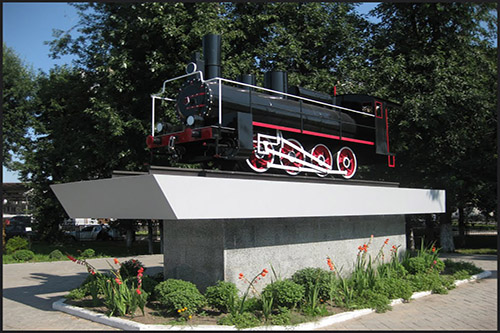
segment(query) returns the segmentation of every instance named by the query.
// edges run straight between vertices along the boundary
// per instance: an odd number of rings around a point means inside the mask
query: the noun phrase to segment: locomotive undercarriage
[[[224,170],[246,170],[260,173],[277,171],[286,173],[293,176],[303,172],[308,175],[314,174],[320,177],[331,175],[340,175],[347,179],[353,177],[356,172],[358,163],[356,156],[351,148],[343,146],[333,154],[331,148],[332,144],[327,142],[321,143],[306,136],[297,134],[285,137],[280,130],[265,130],[253,131],[253,148],[249,150],[241,149],[234,135],[234,129],[224,127],[213,126],[197,129],[189,129],[157,138],[158,142],[169,143],[156,151],[156,156],[166,156],[169,162],[192,163],[201,163],[206,168],[218,168]]]
[[[351,148],[345,146],[339,149],[334,155],[324,143],[318,143],[309,149],[304,148],[300,141],[294,138],[284,138],[282,132],[278,130],[275,135],[259,133],[255,134],[253,140],[254,150],[250,158],[245,161],[251,170],[261,173],[272,169],[283,170],[290,175],[296,175],[302,172],[315,174],[320,177],[324,177],[328,175],[340,175],[346,178],[351,178],[355,174],[357,167],[357,160],[355,155]]]

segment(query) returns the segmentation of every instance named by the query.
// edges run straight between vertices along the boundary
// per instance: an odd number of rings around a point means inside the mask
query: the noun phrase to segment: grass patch
[[[458,253],[466,255],[481,254],[492,254],[496,255],[497,253],[497,249],[487,248],[481,248],[479,249],[456,249],[455,252]]]

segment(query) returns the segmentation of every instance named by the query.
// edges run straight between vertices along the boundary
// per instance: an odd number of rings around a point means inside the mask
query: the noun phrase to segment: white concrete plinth
[[[52,189],[68,214],[72,218],[87,217],[102,218],[182,220],[203,219],[273,218],[294,217],[349,216],[445,213],[445,190],[418,189],[360,185],[348,185],[340,184],[229,178],[215,178],[199,176],[151,174],[51,185]]]

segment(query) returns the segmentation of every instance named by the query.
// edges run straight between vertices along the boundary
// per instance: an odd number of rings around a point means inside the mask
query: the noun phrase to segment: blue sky
[[[68,30],[77,24],[79,19],[76,8],[66,3],[45,2],[31,3],[12,2],[14,3],[3,3],[3,42],[9,47],[13,48],[21,59],[28,67],[30,66],[36,71],[40,70],[47,72],[56,64],[60,65],[71,62],[72,56],[67,56],[54,60],[49,57],[50,49],[48,45],[44,45],[44,41],[51,41],[53,29]],[[3,168],[3,182],[18,182],[17,174],[9,171]],[[365,3],[359,8],[361,13],[365,13],[375,7],[378,3]]]

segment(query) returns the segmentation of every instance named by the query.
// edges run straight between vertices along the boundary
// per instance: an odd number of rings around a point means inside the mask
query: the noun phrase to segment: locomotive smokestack
[[[255,86],[256,84],[256,78],[254,74],[240,74],[238,78],[238,81],[246,84],[253,85]],[[248,87],[244,87],[245,90],[250,90],[250,88]]]
[[[272,71],[270,72],[266,72],[265,75],[264,80],[264,84],[265,88],[266,88],[282,92],[287,93],[288,82],[287,77],[287,72],[281,71]],[[278,95],[278,97],[283,97],[282,95]]]
[[[203,37],[203,51],[205,63],[205,73],[206,79],[210,79],[216,77],[221,77],[221,35],[209,34]]]

